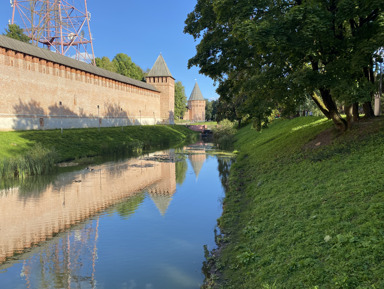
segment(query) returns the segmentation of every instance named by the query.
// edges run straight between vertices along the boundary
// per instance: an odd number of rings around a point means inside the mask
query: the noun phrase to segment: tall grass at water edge
[[[0,162],[0,175],[2,178],[21,177],[37,175],[41,175],[49,172],[54,169],[57,158],[57,152],[53,149],[49,149],[45,148],[40,144],[36,142],[24,155],[18,155],[14,157],[7,158],[3,158]]]
[[[61,135],[60,130],[32,131],[0,132],[0,177],[4,178],[15,177],[23,177],[29,175],[40,175],[48,172],[54,170],[56,163],[81,160],[93,161],[89,158],[104,156],[121,158],[139,154],[144,151],[164,149],[181,144],[185,142],[191,142],[197,138],[197,134],[183,126],[167,125],[159,125],[157,126],[139,126],[112,128],[102,128],[99,132],[98,128],[65,130]]]

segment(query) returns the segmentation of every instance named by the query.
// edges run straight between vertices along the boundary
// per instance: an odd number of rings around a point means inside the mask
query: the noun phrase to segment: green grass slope
[[[384,119],[359,123],[356,128],[342,135],[337,135],[329,121],[314,117],[275,121],[270,127],[260,133],[247,127],[238,132],[236,144],[239,155],[231,170],[228,191],[223,203],[223,214],[219,221],[221,232],[219,254],[214,254],[216,270],[207,282],[206,288],[384,288],[384,149]]]
[[[118,155],[122,156],[133,151],[142,150],[151,150],[171,147],[189,140],[196,137],[196,133],[183,126],[169,125],[158,125],[154,126],[132,126],[126,127],[104,128],[99,131],[97,128],[64,130],[63,134],[58,130],[0,132],[0,177],[9,177],[15,175],[30,175],[43,174],[49,171],[55,162],[60,162],[80,159],[90,157],[105,155]]]

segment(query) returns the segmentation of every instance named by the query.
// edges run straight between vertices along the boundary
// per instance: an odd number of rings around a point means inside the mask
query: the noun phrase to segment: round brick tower
[[[205,121],[205,107],[206,103],[204,98],[197,83],[197,81],[192,92],[188,101],[188,110],[187,112],[188,116],[187,116],[190,121],[197,121],[197,122],[201,121]]]

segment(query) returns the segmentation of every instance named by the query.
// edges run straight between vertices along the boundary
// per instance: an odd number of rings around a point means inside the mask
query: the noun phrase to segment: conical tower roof
[[[198,82],[196,82],[192,92],[190,96],[189,101],[194,100],[200,100],[204,101],[204,99],[199,87],[197,83]]]
[[[159,194],[149,193],[150,197],[155,204],[159,211],[162,216],[164,216],[171,202],[172,198],[172,196],[171,195]]]
[[[197,179],[204,163],[206,159],[206,154],[204,153],[193,153],[195,154],[190,154],[188,157],[190,161],[194,172]]]
[[[148,77],[173,77],[169,70],[165,61],[161,54],[160,54],[157,59],[155,63],[152,68],[148,74]]]

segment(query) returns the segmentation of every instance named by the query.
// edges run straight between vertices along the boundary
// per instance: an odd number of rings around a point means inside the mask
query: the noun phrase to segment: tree
[[[216,100],[209,101],[208,99],[205,99],[206,103],[205,112],[206,121],[211,121],[216,120],[217,106],[218,101]]]
[[[132,62],[131,58],[127,55],[123,53],[119,53],[113,58],[112,62],[116,68],[116,72],[125,76],[135,79],[139,80],[143,80],[144,76],[143,70],[138,66],[134,63]]]
[[[95,60],[97,66],[104,69],[114,72],[116,72],[116,68],[114,64],[115,63],[112,63],[108,57],[104,56],[105,57],[99,58],[97,57]]]
[[[198,0],[193,12],[188,15],[184,32],[191,34],[196,40],[202,38],[196,49],[196,55],[188,61],[188,66],[199,66],[200,72],[219,82],[219,98],[226,97],[232,99],[240,95],[245,112],[255,118],[265,118],[272,109],[278,107],[288,111],[304,101],[309,95],[324,114],[334,122],[336,126],[343,130],[347,128],[347,122],[341,117],[336,102],[351,106],[361,102],[367,117],[372,116],[371,100],[375,89],[373,73],[373,59],[377,50],[384,41],[384,1],[366,1],[350,0],[342,1],[300,0],[264,1]]]
[[[187,108],[186,109],[187,103],[187,98],[185,94],[185,89],[182,83],[183,82],[177,81],[175,84],[175,89],[174,104],[175,102],[174,111],[174,115],[179,119],[183,117],[185,112],[186,112]]]
[[[212,118],[212,103],[207,99],[205,99],[205,104],[206,102],[205,109],[205,119],[206,121],[210,121]]]
[[[142,69],[133,62],[129,56],[123,53],[118,53],[111,62],[108,57],[104,56],[105,57],[95,59],[96,65],[97,66],[110,71],[115,72],[128,77],[139,80],[143,80],[145,75]]]
[[[8,29],[5,29],[5,33],[3,33],[3,35],[23,42],[29,43],[30,39],[27,35],[24,34],[23,29],[22,29],[16,24],[8,24]]]

